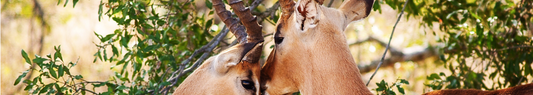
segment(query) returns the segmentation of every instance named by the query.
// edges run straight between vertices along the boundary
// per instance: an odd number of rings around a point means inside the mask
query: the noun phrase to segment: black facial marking
[[[242,80],[241,83],[242,85],[245,89],[255,91],[255,87],[253,81],[247,80]]]
[[[280,23],[277,27],[276,33],[274,34],[274,38],[275,44],[280,44],[283,40],[284,37],[280,37],[281,34],[280,31],[283,25],[281,24]]]
[[[241,80],[241,83],[242,85],[245,89],[255,91],[256,87],[255,89],[255,83],[252,81],[251,81],[253,74],[251,70],[246,71],[248,72],[247,80]]]

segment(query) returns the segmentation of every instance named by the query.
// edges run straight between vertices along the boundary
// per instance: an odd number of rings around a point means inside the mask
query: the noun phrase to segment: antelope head
[[[243,7],[243,2],[238,0],[228,0],[230,5],[241,21],[240,21],[235,18],[231,17],[231,13],[225,9],[225,4],[220,0],[212,0],[214,6],[217,14],[235,36],[240,43],[218,54],[207,59],[201,66],[188,76],[176,90],[175,89],[174,95],[182,94],[185,95],[200,95],[211,94],[234,95],[248,95],[259,94],[260,65],[258,61],[261,55],[263,44],[262,27],[257,23],[256,18],[252,16],[248,8]],[[242,22],[242,25],[239,23]]]
[[[354,21],[363,19],[369,15],[374,0],[347,0],[337,9],[322,6],[323,0],[301,0],[295,3],[293,0],[279,0],[282,11],[282,15],[276,26],[277,27],[274,35],[275,45],[266,62],[261,71],[261,81],[262,91],[266,94],[278,95],[279,94],[288,94],[300,91],[303,94],[316,94],[320,95],[339,94],[343,95],[358,94],[371,94],[364,84],[358,69],[348,47],[344,31],[348,24]]]

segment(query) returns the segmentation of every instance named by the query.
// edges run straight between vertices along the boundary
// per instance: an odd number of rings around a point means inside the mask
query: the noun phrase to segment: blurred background
[[[187,68],[196,61],[203,61],[199,55],[193,55],[194,51],[211,42],[224,29],[224,25],[214,13],[210,1],[196,0],[111,0],[107,1],[91,0],[3,0],[1,6],[1,95],[40,93],[54,93],[60,88],[59,92],[76,94],[78,92],[66,90],[85,88],[96,93],[131,93],[139,94],[154,93],[154,90],[176,87],[172,82],[164,81],[176,76],[168,74],[181,70],[181,62],[190,57],[195,60],[182,65]],[[405,13],[400,19],[390,44],[390,49],[381,68],[370,82],[368,88],[376,94],[385,94],[385,91],[375,91],[383,80],[395,94],[400,94],[399,89],[391,85],[400,83],[399,79],[406,79],[410,84],[402,84],[405,94],[416,95],[439,89],[475,89],[490,90],[504,88],[532,82],[533,74],[531,68],[533,61],[533,40],[532,0],[459,0],[455,1],[423,0],[413,0],[408,2]],[[370,16],[363,20],[352,23],[346,30],[347,42],[363,76],[364,82],[368,81],[385,50],[385,46],[405,0],[377,0]],[[272,49],[273,43],[271,35],[274,31],[274,24],[279,16],[277,0],[265,0],[257,4],[253,4],[254,0],[245,0],[245,5],[257,5],[252,14],[257,15],[263,26],[266,44],[263,61]],[[201,54],[213,55],[236,43],[230,32],[211,53]],[[325,0],[324,6],[339,7],[343,0]],[[56,46],[60,46],[61,61],[52,61],[57,54]],[[63,68],[70,72],[63,77],[51,74],[52,72],[63,73]],[[22,54],[23,49],[34,64],[28,64]],[[31,68],[35,68],[24,76],[19,76]],[[41,62],[34,60],[41,57],[48,61]],[[35,79],[43,79],[44,83],[37,84]],[[65,82],[66,80],[76,81],[80,84]],[[187,76],[178,76],[179,81]],[[61,85],[55,88],[48,84]],[[67,85],[75,85],[80,87],[71,87]],[[45,63],[51,66],[40,66]],[[15,86],[17,79],[21,80]],[[73,66],[69,62],[78,64]],[[78,74],[84,78],[76,77]]]
[[[64,59],[70,61],[78,62],[80,64],[74,68],[71,72],[91,77],[87,77],[87,80],[107,80],[112,73],[109,69],[111,64],[99,61],[93,63],[94,55],[97,50],[95,45],[98,41],[93,32],[104,34],[112,33],[115,29],[119,28],[117,24],[108,18],[103,18],[98,22],[98,9],[99,1],[95,0],[88,1],[84,0],[78,2],[74,8],[71,2],[63,8],[63,3],[58,5],[58,1],[42,0],[2,0],[1,13],[1,69],[2,73],[1,90],[2,95],[23,94],[24,90],[23,84],[13,85],[18,76],[24,71],[32,67],[25,62],[21,54],[21,50],[25,50],[31,58],[35,55],[45,56],[54,52],[54,46],[61,46]]]

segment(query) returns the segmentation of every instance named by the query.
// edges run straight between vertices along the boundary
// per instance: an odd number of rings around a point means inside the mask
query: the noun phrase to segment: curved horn
[[[291,16],[294,11],[295,2],[292,0],[279,0],[280,5],[282,10],[282,14],[281,19],[287,19]]]
[[[228,2],[231,7],[237,16],[241,20],[242,24],[242,25],[239,24],[237,19],[231,17],[231,12],[227,11],[225,8],[225,4],[220,0],[212,0],[214,6],[217,14],[230,29],[232,32],[237,38],[240,43],[249,43],[258,44],[258,50],[255,50],[251,51],[245,56],[244,61],[248,61],[250,63],[258,63],[262,50],[262,43],[264,39],[262,35],[262,28],[257,22],[257,21],[256,17],[252,15],[249,9],[243,6],[243,2],[239,0],[228,0]],[[242,32],[246,29],[246,33]],[[248,35],[246,40],[245,38],[247,34]]]
[[[256,17],[252,15],[249,9],[243,6],[243,2],[240,0],[229,0],[228,2],[237,16],[241,20],[242,24],[246,27],[246,31],[249,35],[247,41],[248,39],[247,43],[252,43],[258,45],[260,45],[255,47],[257,47],[258,48],[251,51],[242,59],[250,63],[259,63],[259,61],[262,51],[262,43],[264,39],[262,35],[262,28],[257,22],[257,21]]]
[[[215,11],[219,17],[226,25],[235,36],[236,37],[238,42],[240,43],[244,43],[246,42],[246,38],[247,34],[243,31],[245,31],[245,28],[241,25],[240,25],[238,20],[235,18],[231,17],[231,12],[226,10],[225,5],[221,0],[212,0],[213,5],[215,9]]]
[[[246,31],[248,34],[248,42],[255,43],[263,40],[262,32],[262,28],[257,22],[257,21],[256,17],[252,15],[249,9],[243,6],[243,2],[240,0],[228,0],[230,6],[231,6],[233,10],[239,18],[244,26],[246,27]]]

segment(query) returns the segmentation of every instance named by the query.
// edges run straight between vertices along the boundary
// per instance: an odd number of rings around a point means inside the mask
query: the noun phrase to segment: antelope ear
[[[303,31],[306,31],[307,29],[316,27],[319,22],[320,17],[320,13],[319,9],[321,5],[315,0],[301,0],[296,4],[295,9],[296,7],[295,15],[296,15],[294,20],[296,20],[296,27],[297,27]]]
[[[346,1],[340,6],[339,10],[345,15],[348,22],[348,23],[354,21],[360,20],[366,18],[369,14],[372,8],[374,1],[375,0],[348,0],[350,1]]]
[[[229,49],[222,52],[218,55],[214,56],[215,57],[212,64],[215,70],[216,71],[223,74],[227,72],[229,69],[230,68],[237,65],[240,61],[241,55],[241,51],[243,51],[237,48],[233,47],[231,48],[229,48]]]

